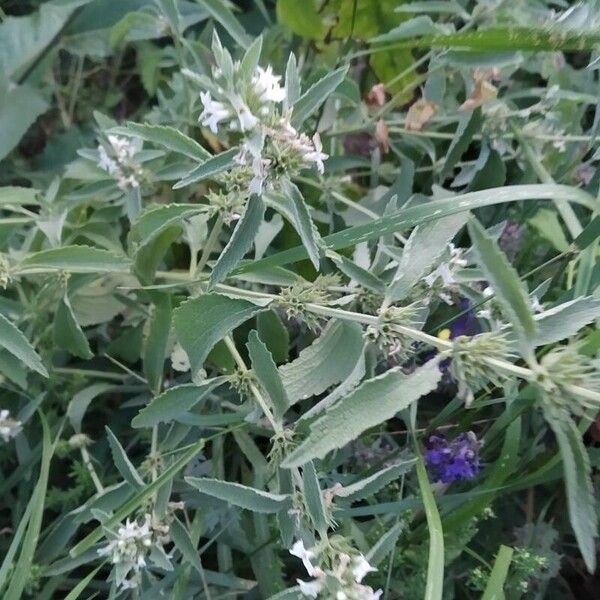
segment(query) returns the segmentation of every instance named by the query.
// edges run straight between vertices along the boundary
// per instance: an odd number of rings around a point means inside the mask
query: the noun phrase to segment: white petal
[[[297,578],[297,582],[303,595],[308,596],[313,598],[317,598],[318,594],[322,589],[322,584],[318,581],[314,581],[306,582]]]

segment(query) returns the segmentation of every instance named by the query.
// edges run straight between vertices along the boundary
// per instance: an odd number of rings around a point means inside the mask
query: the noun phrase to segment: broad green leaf
[[[39,413],[42,424],[42,437],[43,441],[42,456],[39,477],[30,500],[31,514],[23,540],[19,557],[15,565],[10,583],[6,592],[3,596],[3,600],[20,600],[25,587],[29,580],[29,576],[40,534],[42,524],[46,494],[49,476],[51,459],[55,449],[50,438],[50,431],[45,417]]]
[[[39,204],[38,196],[39,191],[33,188],[29,188],[13,186],[6,186],[4,187],[0,187],[0,206],[7,205],[21,206],[24,205],[35,205]]]
[[[529,219],[529,223],[535,227],[538,231],[540,236],[547,240],[555,248],[560,252],[566,252],[569,247],[569,243],[562,228],[558,215],[555,211],[547,208],[541,208],[534,216]]]
[[[211,478],[207,478],[185,477],[186,482],[201,492],[224,501],[232,505],[256,512],[269,513],[273,513],[283,509],[290,503],[290,496],[278,494],[274,494],[232,482],[219,480]]]
[[[390,483],[409,471],[415,466],[416,459],[411,459],[384,468],[370,476],[360,480],[353,484],[347,485],[336,491],[335,497],[343,499],[350,502],[354,502],[363,499],[367,499]]]
[[[222,153],[207,159],[197,167],[192,170],[183,178],[173,186],[173,189],[179,189],[209,178],[213,178],[216,175],[231,168],[235,163],[234,158],[238,152],[238,148],[233,148]]]
[[[405,524],[401,522],[397,523],[383,534],[369,551],[366,556],[367,561],[373,566],[375,567],[383,561],[388,554],[390,554],[395,547],[400,536],[405,526]]]
[[[325,101],[330,94],[334,92],[344,79],[349,67],[345,66],[330,72],[322,78],[303,93],[293,106],[293,110],[291,122],[294,127],[301,126],[307,118],[314,114]]]
[[[91,359],[93,355],[86,337],[77,321],[70,303],[68,296],[65,294],[58,304],[54,319],[53,332],[54,342],[57,347],[67,351],[73,355],[85,359]]]
[[[433,201],[417,206],[413,206],[379,218],[367,223],[351,227],[323,238],[323,241],[328,249],[337,250],[382,237],[433,220],[449,215],[472,210],[483,207],[510,202],[545,199],[550,200],[564,200],[585,206],[591,210],[595,210],[596,202],[589,194],[578,188],[556,184],[530,184],[494,188],[462,194],[446,199]],[[234,271],[235,275],[262,270],[299,261],[309,257],[303,245],[254,261],[245,263]]]
[[[296,0],[277,0],[277,17],[279,22],[286,26],[296,34],[306,39],[315,40],[321,40],[325,36],[326,30],[316,5],[315,0],[309,0],[306,2],[299,2]]]
[[[245,49],[248,49],[252,42],[252,38],[248,35],[226,3],[221,0],[197,0],[209,13],[213,19],[220,23],[223,27],[236,42]]]
[[[182,555],[185,560],[202,576],[203,574],[203,569],[198,550],[191,538],[189,533],[182,523],[175,517],[170,524],[170,535],[175,545]]]
[[[279,421],[290,405],[290,404],[277,367],[269,350],[260,338],[257,332],[254,330],[249,333],[247,346],[253,371],[272,402],[275,416]]]
[[[474,136],[480,128],[482,120],[480,108],[473,111],[465,113],[461,118],[459,122],[453,139],[446,153],[446,159],[440,173],[440,180],[444,180],[448,176],[455,165],[469,146]]]
[[[147,322],[147,333],[143,347],[143,371],[149,386],[154,394],[158,394],[162,386],[163,374],[171,325],[171,296],[153,290],[150,294],[152,299],[151,314]]]
[[[384,422],[409,406],[417,399],[435,389],[441,376],[437,359],[430,361],[409,375],[398,369],[393,369],[380,376],[367,380],[347,396],[331,407],[311,424],[309,435],[282,463],[282,467],[289,468],[301,465],[315,458],[322,458],[330,451],[344,446],[368,429]]]
[[[145,483],[128,457],[125,451],[114,434],[107,425],[105,429],[110,447],[114,465],[124,479],[137,490],[143,487]]]
[[[240,262],[253,243],[257,230],[263,219],[265,208],[264,203],[260,197],[256,195],[252,195],[248,200],[244,214],[238,222],[227,244],[221,253],[210,275],[208,287],[209,290],[213,289],[215,285],[224,280],[227,276]]]
[[[8,84],[8,90],[5,84],[0,78],[0,130],[2,134],[0,141],[0,160],[7,156],[18,144],[29,128],[36,120],[42,114],[47,110],[49,105],[40,91],[28,85],[18,85]],[[1,55],[2,41],[0,36],[0,57]]]
[[[212,348],[235,328],[266,308],[242,299],[233,299],[220,294],[210,293],[189,300],[181,305],[174,313],[174,325],[178,340],[190,359],[192,373],[196,374],[203,366],[205,360]]]
[[[31,271],[42,270],[60,270],[72,273],[102,273],[125,272],[129,270],[130,264],[126,258],[109,251],[89,246],[79,245],[75,246],[67,246],[45,250],[27,256],[19,265],[19,272],[25,274]]]
[[[447,248],[449,243],[468,220],[468,215],[464,213],[460,213],[421,225],[414,229],[404,247],[401,259],[396,273],[386,293],[386,300],[391,303],[401,300],[406,297],[414,286],[421,281],[423,276],[428,274],[436,264],[440,257]]]
[[[315,528],[323,538],[328,528],[328,523],[323,496],[313,461],[310,461],[303,465],[302,472],[302,479],[304,499],[308,514]]]
[[[218,377],[205,381],[199,385],[187,384],[172,387],[153,399],[149,405],[142,409],[132,420],[132,426],[135,428],[152,427],[162,422],[173,421],[190,410],[206,397],[214,389],[226,381],[225,377]]]
[[[90,403],[98,396],[117,387],[112,383],[95,383],[76,393],[73,397],[67,408],[67,416],[73,428],[76,433],[81,433],[81,425],[84,416]]]
[[[562,460],[567,499],[567,504],[569,519],[581,553],[589,572],[594,573],[596,566],[596,552],[595,541],[598,531],[598,517],[591,475],[591,468],[587,451],[583,443],[582,436],[572,419],[565,411],[552,407],[553,400],[543,401],[544,414],[556,437]]]
[[[362,352],[363,347],[362,328],[358,324],[340,320],[330,322],[320,337],[315,340],[310,346],[301,351],[297,359],[278,368],[291,405],[299,401],[321,393],[331,386],[336,384],[345,379],[353,370]]]
[[[475,219],[471,219],[468,224],[469,232],[477,261],[494,291],[504,313],[511,323],[519,340],[522,353],[526,356],[531,354],[537,330],[527,294],[517,273],[494,240]]]
[[[143,124],[128,121],[125,125],[113,128],[109,132],[124,136],[137,138],[166,148],[172,151],[186,156],[200,162],[204,162],[212,157],[209,151],[204,148],[196,141],[173,127],[161,125]]]
[[[312,220],[306,203],[300,191],[294,183],[287,181],[284,185],[284,191],[291,202],[293,214],[293,224],[301,239],[304,246],[313,265],[318,272],[319,269],[319,262],[323,252],[323,245],[319,234]]]
[[[104,528],[109,529],[114,528],[140,506],[166,483],[172,480],[178,472],[186,466],[190,461],[204,446],[204,440],[200,440],[182,453],[179,458],[160,474],[156,480],[147,485],[113,512],[110,518],[97,527],[75,546],[71,549],[70,554],[73,558],[81,555],[92,547],[104,537]]]
[[[27,339],[13,323],[0,313],[0,347],[2,347],[21,361],[28,367],[45,377],[48,377],[48,373],[42,362],[40,357]]]
[[[425,510],[429,535],[429,552],[424,600],[442,600],[444,588],[444,538],[441,520],[423,460],[420,456],[416,466],[420,491]]]
[[[268,310],[257,314],[257,329],[259,337],[263,340],[276,363],[286,362],[288,360],[289,348],[289,333],[278,314],[272,310]]]
[[[183,230],[180,222],[161,228],[159,233],[148,240],[135,252],[133,271],[143,285],[150,285],[154,280],[156,272],[166,253],[170,247],[180,236]]]
[[[512,561],[513,549],[505,545],[501,545],[498,552],[483,595],[481,600],[504,600],[504,587],[508,574],[511,561]]]

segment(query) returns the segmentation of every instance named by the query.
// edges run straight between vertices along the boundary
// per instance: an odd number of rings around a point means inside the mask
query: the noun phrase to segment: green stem
[[[200,259],[196,268],[195,273],[201,273],[206,265],[213,249],[223,228],[223,218],[221,212],[217,216],[207,240]]]

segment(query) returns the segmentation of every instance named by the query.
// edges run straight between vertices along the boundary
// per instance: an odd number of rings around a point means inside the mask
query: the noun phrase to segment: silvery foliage
[[[315,75],[290,55],[284,76],[271,64],[261,63],[262,38],[232,51],[213,35],[209,63],[191,61],[171,77],[168,91],[140,123],[120,123],[96,114],[97,136],[64,171],[64,177],[20,204],[11,187],[5,205],[19,228],[0,254],[0,283],[9,300],[0,306],[0,372],[20,411],[0,410],[0,439],[17,447],[24,464],[41,437],[30,421],[49,393],[60,394],[48,412],[55,417],[52,441],[43,422],[42,462],[55,451],[70,457],[86,477],[82,500],[64,510],[61,520],[47,531],[38,555],[50,574],[68,572],[85,564],[109,563],[112,596],[232,594],[286,595],[341,600],[378,600],[387,584],[387,559],[399,561],[403,575],[414,558],[421,562],[430,539],[420,516],[428,487],[411,472],[415,464],[422,466],[419,432],[452,411],[483,411],[486,422],[506,422],[506,431],[484,430],[506,437],[491,489],[478,490],[474,498],[496,493],[513,474],[520,447],[521,407],[535,406],[530,425],[539,428],[538,411],[556,435],[564,465],[570,521],[589,569],[593,568],[596,519],[589,458],[579,429],[600,410],[598,364],[582,341],[587,327],[600,317],[597,289],[583,277],[565,299],[529,287],[500,246],[499,233],[483,212],[497,198],[468,187],[492,156],[522,165],[549,145],[563,155],[565,120],[560,118],[560,90],[549,88],[526,110],[496,95],[492,75],[481,75],[495,91],[464,122],[483,114],[481,158],[463,167],[447,190],[442,187],[460,157],[445,147],[444,176],[433,178],[431,198],[413,192],[414,166],[406,155],[427,155],[438,166],[433,143],[390,130],[403,165],[388,159],[397,181],[380,169],[381,149],[372,152],[368,185],[327,161],[342,152],[334,134],[372,117],[343,68]],[[557,214],[573,225],[563,186],[543,185],[494,188],[499,203],[543,198],[556,203]],[[483,509],[449,504],[446,516],[467,515],[446,536],[463,548]],[[588,268],[596,256],[570,231],[570,273]],[[588,193],[571,185],[567,197],[582,202],[575,222],[598,204]],[[529,157],[520,154],[512,126],[516,121],[533,141]],[[273,242],[283,229],[281,216],[295,231],[289,252]],[[453,87],[468,70],[443,55]],[[454,399],[441,409],[429,407],[428,396],[442,390]],[[316,271],[304,279],[290,264],[308,258]],[[496,447],[478,442],[485,463],[497,460]],[[407,498],[417,508],[410,518],[399,514]],[[354,514],[377,515],[381,504],[383,517],[363,524]],[[100,414],[112,428],[103,435],[94,419]],[[300,560],[307,574],[288,580],[284,573],[300,573]],[[425,90],[433,95],[436,81],[429,78]],[[456,144],[468,148],[474,132]],[[209,569],[203,562],[203,552],[212,552]],[[404,527],[413,527],[408,538],[399,541]],[[241,570],[236,563],[241,555],[250,558]],[[37,381],[24,401],[28,379]],[[445,117],[457,117],[452,102]],[[22,445],[21,432],[32,437]]]

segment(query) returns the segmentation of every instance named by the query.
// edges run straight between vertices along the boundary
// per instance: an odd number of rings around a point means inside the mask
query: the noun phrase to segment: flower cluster
[[[2,438],[5,443],[9,442],[11,438],[14,438],[21,431],[22,427],[21,422],[10,417],[10,411],[6,409],[2,409],[0,412],[0,438]]]
[[[362,584],[362,580],[368,573],[376,571],[362,554],[339,551],[330,552],[334,548],[321,548],[317,547],[306,549],[303,543],[300,539],[293,546],[290,551],[291,554],[301,559],[308,574],[315,579],[309,581],[297,580],[301,592],[304,596],[314,598],[333,598],[337,600],[376,600],[382,595],[382,590],[375,591],[369,586]]]
[[[479,472],[481,468],[479,453],[482,443],[473,432],[471,431],[459,435],[450,442],[444,435],[432,435],[429,439],[425,457],[429,471],[433,479],[446,483],[474,478]]]
[[[257,66],[250,72],[245,60],[234,62],[228,52],[222,46],[216,35],[212,47],[216,65],[213,69],[211,79],[201,77],[197,78],[205,90],[199,93],[203,109],[199,117],[200,123],[216,134],[222,126],[233,132],[242,133],[240,148],[235,160],[238,169],[246,178],[246,194],[261,194],[266,184],[274,183],[280,176],[290,176],[302,169],[314,165],[321,174],[325,168],[323,162],[328,156],[323,151],[318,133],[311,138],[295,129],[290,122],[291,112],[280,107],[286,98],[286,90],[281,84],[281,77],[274,74],[271,66],[264,68]]]
[[[431,293],[438,296],[449,305],[453,304],[452,294],[458,292],[458,282],[456,276],[456,271],[463,268],[467,265],[467,260],[463,257],[464,253],[463,249],[455,247],[451,242],[448,246],[448,259],[440,264],[437,268],[424,278],[424,281],[431,291]]]
[[[106,546],[97,551],[102,556],[109,556],[112,563],[115,567],[115,576],[117,585],[122,589],[132,589],[138,587],[141,577],[142,570],[146,568],[148,558],[156,564],[163,564],[168,561],[168,557],[161,546],[168,541],[169,526],[153,523],[151,515],[146,514],[141,523],[127,519],[126,523],[118,528],[116,534],[108,530],[108,535],[112,538]]]
[[[116,180],[117,184],[121,190],[127,191],[133,188],[139,188],[143,172],[141,165],[136,161],[135,156],[141,149],[141,142],[136,141],[132,141],[126,138],[113,135],[107,135],[109,145],[100,144],[97,148],[99,156],[98,167],[110,174]]]

